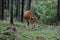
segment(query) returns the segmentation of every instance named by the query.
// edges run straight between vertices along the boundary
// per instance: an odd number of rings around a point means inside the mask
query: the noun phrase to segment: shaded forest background
[[[30,6],[30,11],[32,11],[34,16],[35,16],[39,19],[36,20],[39,20],[46,24],[56,24],[57,22],[57,18],[58,20],[57,15],[58,4],[58,0],[31,0],[29,1],[29,2],[26,0],[22,1],[20,0],[16,1],[18,0],[13,0],[13,11],[12,9],[13,13],[13,17],[16,18],[18,19],[16,20],[20,20],[23,21],[23,16],[24,10],[25,12],[28,8],[29,4],[30,1],[31,1]],[[3,8],[4,18],[8,19],[6,18],[8,18],[10,14],[9,13],[9,3],[8,2],[10,1],[6,0],[3,2],[4,7],[3,5]],[[18,2],[19,1],[21,2]],[[19,5],[19,3],[20,3],[20,4]],[[21,17],[22,17],[22,18],[21,19]]]
[[[0,0],[0,40],[60,40],[60,4],[60,0]],[[33,13],[33,16],[37,17],[36,22],[36,27],[35,25],[34,28],[30,30],[26,29],[26,24],[23,18],[23,13],[26,11],[29,10]],[[34,27],[31,25],[30,24],[30,28]],[[59,25],[57,25],[58,23]]]

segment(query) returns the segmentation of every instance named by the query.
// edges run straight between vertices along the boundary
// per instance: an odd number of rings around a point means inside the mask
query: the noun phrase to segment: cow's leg
[[[28,27],[27,22],[26,20],[26,29]]]
[[[29,21],[27,19],[26,28],[29,29]]]
[[[29,21],[27,21],[27,25],[29,26]]]

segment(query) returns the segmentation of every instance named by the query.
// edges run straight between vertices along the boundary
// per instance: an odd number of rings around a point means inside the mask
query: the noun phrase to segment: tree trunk
[[[0,18],[1,20],[2,9],[2,0],[0,0]]]
[[[13,24],[13,0],[9,0],[9,7],[10,19],[10,24]]]
[[[6,2],[5,1],[7,0],[4,0],[4,8],[5,10],[5,6]]]
[[[24,8],[24,0],[22,0],[22,6],[21,17],[21,22],[23,22],[23,18]]]
[[[4,0],[2,0],[2,21],[4,18]]]
[[[31,4],[31,0],[26,0],[26,10],[30,10]]]
[[[16,0],[16,18],[19,22],[20,20],[20,0]]]
[[[58,19],[60,22],[60,0],[58,0],[58,4],[57,13]]]
[[[4,18],[4,0],[0,0],[0,19],[3,20]]]
[[[7,7],[8,11],[9,9],[9,0],[8,0]]]

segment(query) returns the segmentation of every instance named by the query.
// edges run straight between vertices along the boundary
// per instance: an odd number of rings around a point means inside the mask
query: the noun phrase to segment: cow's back
[[[24,12],[24,16],[23,14],[24,18],[24,19],[28,20],[32,17],[32,13],[29,11]]]

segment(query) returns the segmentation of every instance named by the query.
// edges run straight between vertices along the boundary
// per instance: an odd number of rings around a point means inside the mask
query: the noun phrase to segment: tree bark
[[[23,22],[23,18],[24,8],[24,0],[22,0],[22,6],[21,17],[21,22]]]
[[[4,0],[2,0],[2,16],[1,20],[5,19],[4,18]]]
[[[9,7],[10,19],[10,24],[13,24],[13,0],[9,0]]]
[[[26,10],[30,10],[31,4],[31,0],[26,0]]]
[[[58,20],[60,21],[60,0],[58,0],[58,2],[57,13]]]
[[[20,20],[20,0],[16,0],[16,18],[19,22]]]
[[[0,18],[1,20],[2,9],[2,0],[0,0]]]
[[[4,18],[4,0],[0,0],[0,19],[3,20]]]
[[[9,11],[9,0],[8,1],[8,4],[7,5]]]

